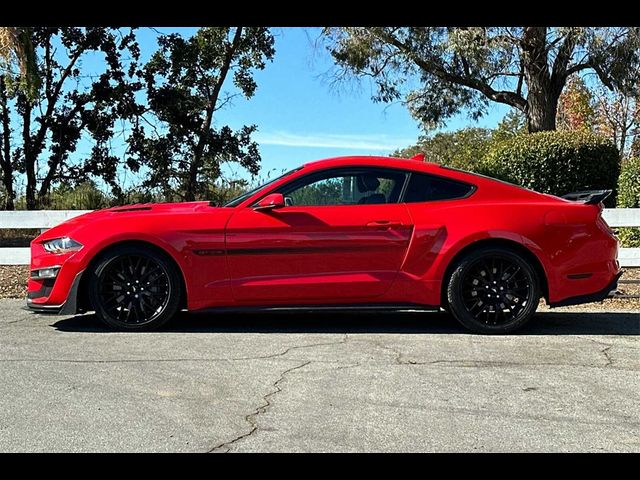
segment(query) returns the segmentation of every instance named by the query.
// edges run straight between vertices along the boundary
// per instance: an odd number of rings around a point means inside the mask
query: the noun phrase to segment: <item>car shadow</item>
[[[360,313],[354,312],[343,313],[309,312],[248,313],[238,314],[221,313],[217,314],[208,313],[204,314],[182,312],[158,332],[175,333],[341,333],[357,334],[361,333],[398,334],[468,334],[469,332],[456,322],[450,315],[445,313],[375,312]],[[520,335],[640,335],[640,315],[636,313],[615,312],[609,313],[540,312],[523,328],[515,334]],[[97,333],[112,332],[101,323],[94,314],[84,314],[57,321],[51,325],[59,331]]]

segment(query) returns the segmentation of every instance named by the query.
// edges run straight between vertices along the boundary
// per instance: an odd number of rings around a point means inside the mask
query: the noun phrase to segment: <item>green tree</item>
[[[592,128],[596,120],[596,116],[593,94],[587,86],[582,78],[578,76],[574,76],[568,80],[566,87],[560,96],[556,122],[560,130],[575,130],[583,128],[588,129]]]
[[[140,114],[134,97],[138,84],[132,78],[139,52],[133,31],[129,31],[99,27],[83,28],[67,27],[61,28],[41,27],[31,29],[31,40],[40,60],[37,69],[41,84],[34,97],[23,90],[9,88],[10,75],[6,72],[0,74],[0,164],[3,174],[2,180],[6,191],[5,209],[13,209],[15,194],[14,183],[16,174],[24,174],[26,178],[26,208],[34,209],[44,202],[55,182],[84,179],[89,175],[100,176],[114,188],[118,188],[115,176],[119,159],[110,153],[109,141],[113,138],[115,120],[128,118]],[[102,71],[95,72],[95,76],[87,81],[81,70],[82,61],[89,56],[101,56],[104,60]],[[77,149],[78,142],[84,134],[93,140],[93,148],[87,156],[71,164],[68,156]],[[128,70],[123,64],[123,55],[132,60]]]
[[[255,70],[261,70],[274,54],[274,40],[269,30],[261,27],[212,27],[200,29],[193,37],[187,39],[175,34],[160,37],[158,50],[144,68],[143,73],[149,109],[135,125],[129,140],[130,155],[126,161],[134,171],[144,165],[148,166],[148,174],[144,183],[144,187],[160,189],[165,197],[177,197],[184,200],[193,200],[204,196],[210,187],[220,176],[220,167],[223,162],[237,162],[254,174],[258,172],[260,157],[256,143],[250,139],[256,125],[248,125],[234,131],[228,126],[215,126],[215,114],[238,94],[251,99],[257,87],[253,74]],[[231,79],[237,93],[226,93],[224,88]]]
[[[617,208],[640,208],[640,157],[630,157],[623,160],[621,164],[621,172],[619,176]],[[640,228],[635,227],[617,228],[618,235],[623,246],[630,247],[640,248]]]
[[[474,165],[482,159],[490,145],[493,131],[489,129],[470,127],[451,132],[440,132],[433,135],[422,136],[416,145],[396,151],[391,155],[404,158],[409,158],[419,153],[425,153],[425,161],[437,163],[457,168],[469,170],[474,170]]]
[[[600,134],[610,139],[617,147],[622,158],[628,158],[634,156],[640,156],[640,109],[640,92],[636,91],[631,94],[625,94],[617,92],[612,92],[599,88],[593,92],[596,117],[593,128]]]
[[[640,136],[640,92],[637,88],[627,92],[619,92],[611,91],[601,86],[589,87],[581,77],[576,76],[570,80],[560,98],[557,120],[559,128],[563,130],[571,130],[586,129],[597,133],[611,140],[619,150],[621,159],[636,155],[634,148],[637,147]]]
[[[37,93],[40,81],[38,74],[36,53],[31,39],[32,29],[28,27],[0,27],[0,69],[5,76],[17,81],[17,86],[21,89],[32,99]]]
[[[73,186],[67,183],[61,184],[53,188],[46,200],[46,207],[59,210],[93,210],[107,207],[110,203],[110,198],[98,188],[94,181],[88,180],[79,183]]]
[[[376,87],[375,100],[389,102],[404,98],[413,116],[427,128],[439,125],[465,108],[473,119],[482,116],[491,102],[507,104],[526,115],[528,132],[555,130],[558,101],[569,77],[580,72],[594,72],[601,83],[610,89],[626,91],[637,84],[640,60],[640,28],[586,28],[578,27],[560,28],[538,27],[342,27],[324,29],[330,50],[340,69],[338,75],[353,75],[371,78]],[[405,86],[420,85],[410,90]]]
[[[450,132],[442,132],[434,134],[421,136],[416,144],[393,152],[393,156],[408,158],[420,153],[425,154],[425,161],[433,162],[453,167],[472,171],[476,171],[482,168],[482,160],[496,144],[522,134],[526,131],[524,115],[516,110],[512,110],[506,114],[495,129],[469,127]]]
[[[527,133],[526,120],[525,115],[515,109],[513,109],[507,113],[492,132],[491,139],[494,144],[506,140],[510,139],[517,135],[521,135]]]

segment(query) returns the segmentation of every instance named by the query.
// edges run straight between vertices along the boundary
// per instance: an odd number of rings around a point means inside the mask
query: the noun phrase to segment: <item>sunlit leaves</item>
[[[390,102],[403,98],[412,114],[426,130],[445,124],[448,119],[465,110],[474,119],[484,115],[490,102],[504,103],[526,114],[530,131],[554,128],[557,102],[568,78],[579,72],[593,72],[607,88],[625,91],[637,87],[640,68],[640,28],[530,27],[345,27],[324,29],[329,49],[340,69],[336,74],[339,79],[349,78],[368,79],[376,90],[372,96],[375,101]]]
[[[251,98],[257,89],[254,72],[263,68],[274,56],[274,39],[266,27],[209,27],[200,29],[189,39],[176,34],[166,35],[159,38],[159,48],[144,67],[142,74],[149,109],[135,125],[129,139],[129,156],[126,162],[133,166],[145,166],[148,172],[143,185],[158,192],[168,199],[184,199],[205,198],[220,178],[222,163],[237,163],[254,175],[258,172],[260,159],[257,145],[250,137],[257,127],[252,125],[233,130],[228,126],[216,124],[215,115],[218,110],[227,107],[236,96]]]

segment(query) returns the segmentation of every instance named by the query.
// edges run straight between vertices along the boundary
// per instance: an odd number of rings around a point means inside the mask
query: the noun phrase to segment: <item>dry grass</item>
[[[5,247],[29,247],[32,240],[39,235],[39,229],[0,229],[0,248]]]

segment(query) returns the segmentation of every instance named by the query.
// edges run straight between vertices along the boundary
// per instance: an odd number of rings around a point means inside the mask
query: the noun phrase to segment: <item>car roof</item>
[[[329,158],[310,162],[303,165],[304,170],[317,170],[336,167],[363,166],[371,166],[402,169],[428,173],[471,184],[485,189],[485,194],[504,192],[509,195],[511,199],[524,198],[532,200],[540,200],[542,194],[494,178],[440,165],[436,163],[423,161],[422,157],[410,159],[381,156],[370,156],[361,155],[357,156],[345,156]]]
[[[415,159],[411,159],[381,156],[368,156],[362,155],[360,156],[345,156],[335,157],[309,162],[303,165],[308,169],[321,169],[334,167],[363,165],[395,168],[410,169],[418,171],[431,171],[441,168],[438,164]]]

